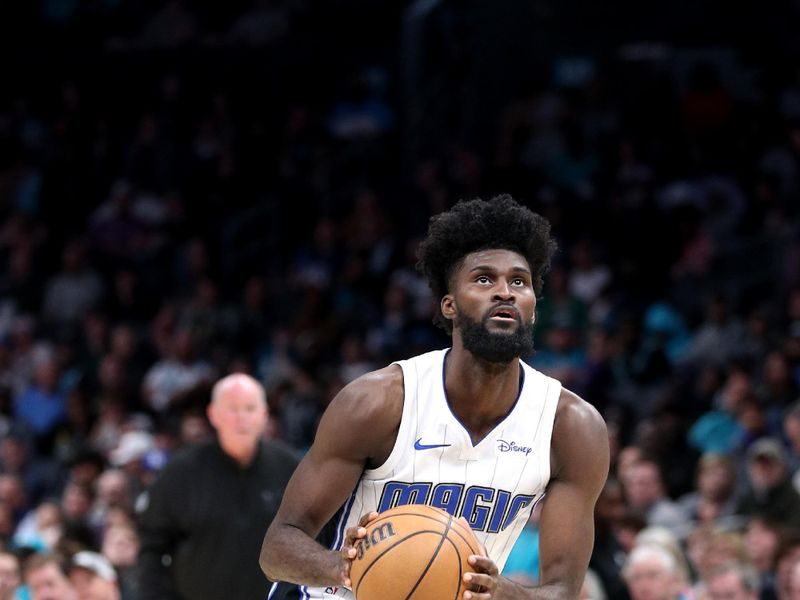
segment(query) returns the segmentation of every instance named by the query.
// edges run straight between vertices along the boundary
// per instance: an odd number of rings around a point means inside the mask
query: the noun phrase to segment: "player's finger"
[[[475,592],[483,592],[492,590],[495,585],[494,579],[488,575],[480,573],[467,573],[463,576],[463,580],[468,590]]]
[[[492,594],[488,592],[478,592],[470,590],[466,590],[463,595],[463,600],[491,600]]]
[[[358,525],[360,526],[348,528],[346,531],[346,544],[355,540],[362,538],[366,535],[366,529],[362,526]]]
[[[377,518],[379,513],[372,511],[372,512],[362,515],[359,522],[359,526],[362,527],[366,526],[368,523]]]
[[[498,574],[498,569],[495,563],[489,557],[478,555],[471,555],[468,559],[469,564],[478,572],[485,573],[491,576],[494,576]]]

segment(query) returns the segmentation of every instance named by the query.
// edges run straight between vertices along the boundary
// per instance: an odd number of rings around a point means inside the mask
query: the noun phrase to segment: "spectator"
[[[789,360],[783,352],[775,350],[767,354],[763,361],[762,386],[761,394],[766,404],[769,408],[782,410],[798,397],[798,383],[794,380]]]
[[[7,551],[0,551],[0,600],[18,600],[20,597],[17,592],[22,582],[19,557],[14,553]]]
[[[749,565],[729,563],[714,570],[707,578],[706,587],[708,600],[758,600],[758,577]]]
[[[800,493],[800,400],[797,400],[786,409],[783,419],[783,434],[788,442],[789,466],[790,470],[793,474],[793,484],[796,490]]]
[[[134,600],[139,597],[137,585],[136,571],[137,559],[140,546],[139,536],[133,524],[111,524],[104,531],[101,544],[102,553],[114,567],[119,577],[119,584],[122,600]]]
[[[206,361],[196,356],[197,349],[195,343],[193,334],[187,329],[178,329],[171,340],[169,355],[165,356],[151,367],[145,375],[143,383],[143,393],[146,404],[156,412],[163,412],[169,407],[175,396],[209,380],[213,374],[213,369]]]
[[[624,489],[625,483],[630,478],[634,465],[644,459],[644,453],[642,449],[639,445],[633,444],[624,447],[620,449],[617,455],[616,466],[616,471],[617,477]]]
[[[64,529],[64,518],[59,502],[55,500],[49,500],[41,503],[28,513],[20,522],[14,534],[14,542],[17,547],[27,548],[43,552],[54,551],[63,537]]]
[[[596,261],[597,253],[588,240],[581,240],[573,248],[571,254],[572,269],[569,276],[569,290],[572,296],[582,301],[589,306],[599,297],[612,280],[611,272],[607,265]]]
[[[736,491],[736,473],[734,464],[727,456],[715,453],[707,453],[702,456],[698,463],[696,479],[697,485],[697,491],[691,492],[679,498],[679,504],[693,522],[710,523],[723,521],[734,525],[736,521],[735,514],[737,506]]]
[[[758,515],[754,515],[747,524],[745,534],[745,550],[748,559],[756,571],[759,579],[759,591],[762,598],[774,598],[774,572],[777,556],[784,533],[784,529],[777,523],[768,518]]]
[[[89,433],[89,444],[104,457],[119,445],[120,439],[123,433],[124,423],[128,414],[124,404],[118,399],[107,398],[97,400],[97,412],[91,429]]]
[[[626,600],[628,596],[628,591],[622,576],[622,568],[625,562],[626,554],[618,537],[617,530],[624,515],[625,507],[621,486],[615,479],[608,479],[595,505],[595,543],[590,563],[590,567],[600,579],[604,589],[613,600]]]
[[[687,540],[686,551],[690,564],[697,579],[694,589],[694,594],[702,598],[706,591],[706,582],[710,574],[720,567],[730,562],[745,563],[746,559],[741,536],[736,533],[723,530],[714,526],[702,525],[692,531]]]
[[[161,463],[161,456],[156,444],[156,437],[147,431],[137,430],[131,430],[122,434],[118,446],[109,453],[109,460],[112,466],[121,470],[128,478],[131,487],[137,491],[151,479],[153,468]]]
[[[800,600],[800,561],[794,563],[789,572],[788,577],[787,589],[788,593],[786,600]]]
[[[0,503],[8,508],[13,516],[13,522],[16,523],[23,518],[32,506],[30,502],[28,494],[23,482],[19,476],[11,473],[0,474]]]
[[[59,466],[53,461],[38,455],[32,451],[27,440],[19,432],[12,431],[7,435],[0,438],[0,471],[17,474],[23,481],[32,503],[36,503],[44,497],[56,493],[60,484],[60,477]]]
[[[78,600],[76,593],[69,580],[62,559],[53,554],[34,554],[25,561],[23,569],[24,581],[31,595],[31,600]]]
[[[543,348],[530,358],[531,365],[551,377],[556,378],[573,389],[582,385],[587,364],[585,351],[578,346],[575,334],[566,323],[554,322],[550,328]]]
[[[681,538],[685,535],[687,516],[680,507],[667,496],[660,469],[657,463],[648,459],[643,459],[633,465],[624,484],[625,494],[628,505],[641,513],[649,526],[660,526],[668,528]]]
[[[587,572],[584,582],[580,592],[580,600],[607,600],[608,597],[603,587],[602,581],[600,579],[590,568]]]
[[[635,547],[629,556],[623,569],[623,575],[627,584],[631,600],[680,600],[679,567],[673,555],[667,550],[658,545],[647,544]]]
[[[744,336],[744,329],[739,319],[732,315],[728,301],[720,295],[714,295],[707,301],[706,318],[692,338],[686,351],[682,358],[682,362],[692,366],[717,365],[724,365],[731,358],[734,351],[740,344]]]
[[[700,417],[691,427],[688,434],[689,441],[692,446],[704,453],[711,452],[726,454],[731,453],[739,449],[745,434],[744,429],[736,419],[746,402],[752,399],[754,395],[753,385],[750,376],[744,371],[740,369],[733,369],[727,375],[724,385],[714,397],[714,406]]]
[[[121,598],[116,571],[106,557],[95,552],[87,551],[82,551],[75,554],[72,558],[69,574],[70,581],[76,593],[77,600],[120,600]]]
[[[790,584],[792,571],[800,561],[800,536],[796,532],[789,535],[783,540],[776,559],[775,578],[775,590],[778,600],[786,600],[790,598]]]
[[[688,562],[684,554],[681,542],[671,531],[663,527],[654,526],[652,527],[647,527],[638,532],[635,539],[634,548],[642,546],[657,546],[664,549],[671,554],[675,561],[676,565],[675,580],[681,596],[692,596],[690,577],[690,570]]]
[[[141,548],[139,558],[139,580],[140,600],[217,600],[224,597],[232,600],[265,597],[269,585],[252,557],[258,555],[264,532],[279,505],[284,488],[297,463],[297,458],[289,451],[272,443],[262,441],[268,418],[264,391],[260,384],[247,375],[235,374],[221,379],[214,387],[207,415],[217,434],[216,441],[187,448],[162,471],[148,492],[141,519]]]
[[[68,522],[84,524],[88,522],[88,515],[94,501],[94,492],[91,487],[75,482],[68,482],[64,487],[60,500],[63,517]]]
[[[116,508],[128,511],[133,510],[134,498],[132,483],[129,475],[121,469],[110,468],[104,471],[97,479],[95,500],[91,510],[90,522],[97,527],[101,527],[105,522],[109,511]]]
[[[588,327],[588,313],[585,303],[569,290],[568,270],[562,266],[555,265],[549,274],[544,295],[541,301],[537,303],[537,325],[534,333],[537,340],[545,340],[550,329],[556,323],[563,324],[576,333],[578,339],[583,339]]]
[[[67,396],[64,390],[59,386],[60,372],[59,366],[55,358],[49,352],[45,351],[36,359],[34,382],[14,399],[15,415],[19,422],[29,429],[39,441],[44,442],[49,435],[53,433],[57,426],[64,422],[67,416],[66,405]]]
[[[80,240],[73,240],[64,247],[62,255],[62,271],[47,282],[41,311],[47,322],[55,326],[76,327],[90,310],[98,305],[104,293],[104,285],[98,274],[86,264],[86,251],[84,242]]]
[[[763,438],[753,443],[747,453],[748,488],[738,506],[738,512],[750,517],[757,512],[787,526],[800,527],[800,495],[793,487],[789,476],[786,452],[781,442],[774,438]]]
[[[93,486],[103,470],[106,464],[106,460],[100,452],[86,445],[76,449],[72,456],[68,458],[66,465],[68,468],[67,473],[68,479],[83,485]]]

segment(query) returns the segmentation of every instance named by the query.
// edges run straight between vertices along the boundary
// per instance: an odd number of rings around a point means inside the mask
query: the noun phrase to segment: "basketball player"
[[[461,202],[432,220],[418,263],[440,301],[437,322],[452,334],[452,348],[420,355],[365,375],[345,387],[332,402],[321,420],[315,441],[291,479],[278,512],[265,537],[260,561],[267,578],[300,584],[302,598],[327,599],[351,598],[349,572],[357,540],[365,534],[364,526],[380,512],[399,504],[424,503],[437,506],[467,521],[489,555],[468,558],[477,573],[465,574],[465,600],[578,598],[593,546],[593,507],[607,476],[609,457],[607,434],[602,418],[589,404],[519,359],[531,355],[536,299],[555,247],[547,221],[504,195],[488,201]],[[541,577],[537,587],[524,587],[498,574],[536,502],[543,500],[540,528]],[[337,526],[330,550],[313,539],[331,518]]]

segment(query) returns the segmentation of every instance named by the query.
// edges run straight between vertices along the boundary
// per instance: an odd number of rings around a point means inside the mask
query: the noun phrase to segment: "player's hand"
[[[463,596],[464,600],[489,600],[493,598],[497,589],[500,576],[498,566],[488,556],[482,555],[473,555],[468,558],[468,562],[477,571],[473,573],[464,573],[463,580],[467,588]]]
[[[340,553],[342,557],[340,571],[342,584],[346,587],[351,588],[350,569],[353,561],[357,555],[356,543],[366,535],[366,526],[378,517],[378,513],[373,511],[369,513],[362,515],[357,526],[348,528],[346,532],[345,540]]]

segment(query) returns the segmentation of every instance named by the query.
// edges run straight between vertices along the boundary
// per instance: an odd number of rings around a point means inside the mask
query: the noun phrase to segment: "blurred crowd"
[[[87,3],[45,1],[35,23],[61,41],[80,32],[106,61],[127,66],[100,82],[90,68],[71,77],[29,80],[0,92],[0,545],[0,599],[50,597],[14,589],[44,567],[49,552],[78,557],[96,573],[113,564],[123,600],[136,600],[137,498],[176,451],[212,435],[205,413],[210,386],[222,375],[248,371],[266,386],[270,409],[269,436],[305,452],[321,412],[345,383],[390,361],[449,344],[431,322],[435,303],[413,265],[430,216],[465,198],[507,192],[549,218],[561,246],[538,306],[535,354],[526,360],[594,404],[608,421],[613,469],[597,508],[597,543],[592,565],[593,598],[800,598],[800,69],[739,61],[733,49],[680,60],[663,47],[620,47],[613,61],[566,63],[510,88],[499,112],[482,117],[487,136],[472,140],[457,117],[439,125],[444,134],[409,153],[403,127],[409,126],[398,66],[384,53],[319,77],[324,86],[273,73],[269,82],[251,83],[263,73],[236,67],[236,49],[278,55],[303,28],[313,10],[303,2],[268,0],[228,7],[227,19],[214,21],[189,3],[173,0],[147,10],[124,0]],[[213,57],[215,76],[177,67],[175,55],[201,51]],[[440,89],[437,102],[468,114],[463,90]],[[536,562],[522,559],[513,575],[536,580]],[[520,544],[535,556],[536,519]],[[741,587],[743,596],[725,596],[724,585]]]

